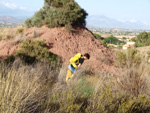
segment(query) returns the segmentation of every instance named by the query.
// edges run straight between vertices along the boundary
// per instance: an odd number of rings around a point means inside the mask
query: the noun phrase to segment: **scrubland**
[[[65,81],[65,77],[67,69],[67,65],[58,66],[54,69],[51,64],[37,61],[37,62],[31,64],[27,64],[23,62],[20,58],[16,58],[16,60],[10,63],[8,62],[1,62],[0,67],[0,99],[1,97],[0,106],[0,112],[3,113],[54,113],[56,112],[61,113],[110,113],[150,113],[150,79],[149,77],[150,73],[149,66],[150,64],[142,61],[137,51],[132,49],[125,53],[118,53],[114,66],[116,66],[115,72],[110,74],[106,72],[93,72],[92,70],[82,67],[78,69],[74,78],[69,81],[69,85],[66,85]]]
[[[70,80],[68,85],[66,85],[65,80],[67,69],[67,64],[62,64],[57,56],[49,52],[45,45],[44,41],[25,40],[21,46],[20,44],[20,49],[16,51],[16,55],[8,57],[5,61],[0,61],[0,112],[3,113],[69,113],[150,113],[150,71],[149,69],[150,65],[148,61],[150,56],[148,52],[141,52],[141,50],[131,49],[126,52],[116,52],[116,60],[114,63],[115,70],[111,73],[99,71],[94,71],[89,68],[83,66],[77,70],[74,78]],[[1,28],[0,36],[2,37],[1,40],[14,39],[19,35],[22,36],[24,28],[16,28],[12,29],[6,28]],[[13,36],[8,36],[9,33]],[[22,40],[19,37],[18,40]]]

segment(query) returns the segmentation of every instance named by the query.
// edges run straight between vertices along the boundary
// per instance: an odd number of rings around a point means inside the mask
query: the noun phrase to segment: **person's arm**
[[[74,63],[72,63],[72,66],[75,68],[77,68],[77,65]]]
[[[81,62],[78,66],[78,68],[82,65]]]

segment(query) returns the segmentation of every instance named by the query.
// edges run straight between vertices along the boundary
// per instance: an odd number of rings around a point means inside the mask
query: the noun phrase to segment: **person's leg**
[[[68,69],[66,77],[66,81],[67,83],[69,79],[72,78],[72,73],[70,69]]]
[[[67,84],[68,80],[74,77],[75,68],[73,68],[70,64],[68,67],[66,78],[66,82]]]

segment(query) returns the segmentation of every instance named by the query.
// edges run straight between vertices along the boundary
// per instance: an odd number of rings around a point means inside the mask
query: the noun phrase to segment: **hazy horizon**
[[[142,0],[144,1],[138,0],[134,0],[130,1],[128,0],[124,1],[116,0],[110,1],[112,0],[104,0],[106,1],[101,0],[97,1],[99,0],[75,0],[82,8],[86,10],[89,15],[90,16],[94,15],[95,16],[99,16],[103,15],[109,18],[114,19],[121,22],[130,22],[132,23],[141,22],[146,25],[150,26],[150,17],[149,13],[150,9],[149,4],[150,6],[150,1],[148,0]],[[0,0],[0,16],[4,16],[23,17],[30,17],[37,11],[41,8],[42,8],[44,4],[44,0],[35,0],[25,1],[27,0]]]

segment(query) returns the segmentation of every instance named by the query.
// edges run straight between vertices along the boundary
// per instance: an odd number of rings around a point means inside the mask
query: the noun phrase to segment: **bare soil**
[[[64,63],[69,62],[69,59],[76,54],[80,52],[80,53],[84,54],[85,53],[89,53],[91,57],[90,60],[84,61],[86,62],[82,65],[84,66],[88,66],[86,67],[93,70],[96,70],[108,72],[113,72],[114,68],[113,63],[115,59],[115,55],[113,51],[104,46],[100,41],[96,39],[92,33],[87,29],[84,27],[74,27],[74,30],[71,32],[65,31],[67,30],[63,27],[59,28],[54,28],[50,29],[44,26],[40,28],[33,27],[33,28],[26,29],[24,32],[24,36],[27,38],[31,38],[36,40],[40,40],[45,39],[49,50],[53,53],[61,57],[61,58]],[[18,49],[19,45],[20,44],[12,44],[12,43],[14,39],[10,40],[6,40],[0,41],[0,59],[2,59],[13,54],[15,54],[16,49]]]

